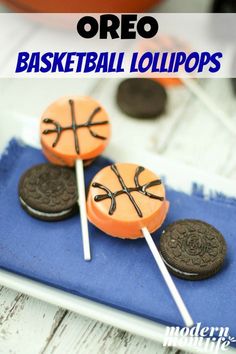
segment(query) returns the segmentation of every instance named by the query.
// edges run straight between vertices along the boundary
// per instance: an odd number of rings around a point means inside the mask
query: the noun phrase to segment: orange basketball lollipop
[[[164,53],[162,52],[168,52],[183,51],[187,53],[188,53],[190,49],[189,48],[186,44],[186,43],[175,37],[171,36],[164,35],[160,35],[156,38],[148,40],[144,40],[140,42],[140,52],[142,53],[148,51]],[[155,74],[158,75],[152,79],[159,81],[163,86],[172,87],[178,86],[182,84],[181,78],[175,77],[161,77],[161,74]]]
[[[159,177],[152,172],[140,166],[134,164],[119,163],[106,167],[99,172],[94,178],[90,186],[87,203],[88,218],[94,225],[109,235],[122,238],[135,239],[144,236],[166,283],[181,314],[186,325],[190,326],[194,323],[170,275],[160,255],[150,234],[158,229],[162,224],[168,211],[169,203],[165,197],[165,189]]]
[[[165,190],[160,178],[150,171],[134,164],[119,164],[106,167],[97,174],[91,184],[88,197],[87,205],[88,219],[106,233],[112,236],[123,238],[128,238],[133,239],[143,237],[141,228],[146,226],[152,233],[161,226],[166,216],[169,205],[165,198]]]
[[[63,165],[74,166],[77,159],[87,160],[92,159],[102,153],[108,143],[110,135],[110,128],[108,115],[99,103],[90,97],[69,96],[59,99],[50,105],[42,115],[41,126],[41,141],[44,153],[51,162]]]
[[[57,100],[49,106],[43,114],[41,121],[41,142],[43,151],[48,160],[53,163],[61,165],[76,166],[77,185],[79,194],[79,203],[80,209],[82,230],[84,253],[85,260],[91,260],[90,249],[86,210],[86,203],[84,181],[83,160],[85,161],[85,165],[89,163],[103,151],[108,143],[110,135],[110,128],[108,116],[106,112],[98,102],[89,97],[69,96]]]

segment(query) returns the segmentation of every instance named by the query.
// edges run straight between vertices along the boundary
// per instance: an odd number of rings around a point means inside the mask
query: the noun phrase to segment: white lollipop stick
[[[236,135],[236,127],[231,120],[223,110],[217,106],[217,105],[211,98],[201,87],[196,81],[192,79],[188,79],[180,78],[184,85],[200,99],[202,103],[206,104],[205,105],[218,119],[229,131],[235,135]]]
[[[82,235],[83,246],[84,258],[87,261],[91,260],[90,245],[88,227],[87,215],[86,206],[86,199],[85,188],[84,173],[83,160],[77,159],[75,164],[76,170],[76,175],[77,185],[79,197],[78,202],[80,210],[81,221]]]
[[[161,273],[165,281],[174,300],[178,308],[181,315],[186,326],[189,327],[193,326],[194,323],[184,303],[182,298],[173,281],[165,265],[155,244],[147,228],[143,227],[141,230],[152,253],[158,266]]]

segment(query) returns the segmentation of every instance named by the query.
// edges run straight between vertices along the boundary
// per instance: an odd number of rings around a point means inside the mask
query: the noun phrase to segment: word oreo
[[[77,31],[80,36],[84,38],[89,39],[95,37],[99,32],[99,38],[102,39],[109,39],[107,38],[115,39],[119,38],[124,39],[135,39],[137,34],[142,37],[148,39],[153,37],[157,34],[159,26],[157,21],[154,17],[150,16],[143,16],[139,20],[137,14],[123,14],[119,17],[113,14],[104,14],[96,18],[92,16],[84,16],[80,18],[77,24]]]

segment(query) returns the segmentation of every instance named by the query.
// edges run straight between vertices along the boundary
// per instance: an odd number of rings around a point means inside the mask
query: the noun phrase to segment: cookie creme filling
[[[192,273],[181,271],[178,269],[172,266],[162,257],[163,260],[166,265],[175,272],[180,273],[178,274],[183,274],[189,276],[197,276],[200,274],[196,273]]]
[[[55,213],[48,213],[39,211],[33,208],[26,204],[24,200],[20,197],[20,201],[22,204],[22,205],[26,207],[26,209],[30,211],[36,215],[41,216],[51,217],[55,217],[62,216],[69,213],[72,209],[72,208],[59,212]]]

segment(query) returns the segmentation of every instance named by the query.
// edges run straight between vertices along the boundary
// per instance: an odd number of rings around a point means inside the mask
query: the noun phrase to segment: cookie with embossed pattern
[[[50,220],[52,221],[64,219],[74,214],[78,211],[77,202],[78,197],[75,173],[73,169],[66,167],[59,166],[48,163],[44,163],[33,167],[28,170],[21,176],[18,187],[19,193],[19,197],[22,207],[32,216],[44,220]]]
[[[223,265],[226,254],[226,244],[223,235],[215,228],[204,221],[187,219],[177,221],[169,225],[163,232],[160,239],[160,251],[163,259],[170,272],[180,278],[192,280],[199,280],[207,278],[213,275],[219,271]]]

